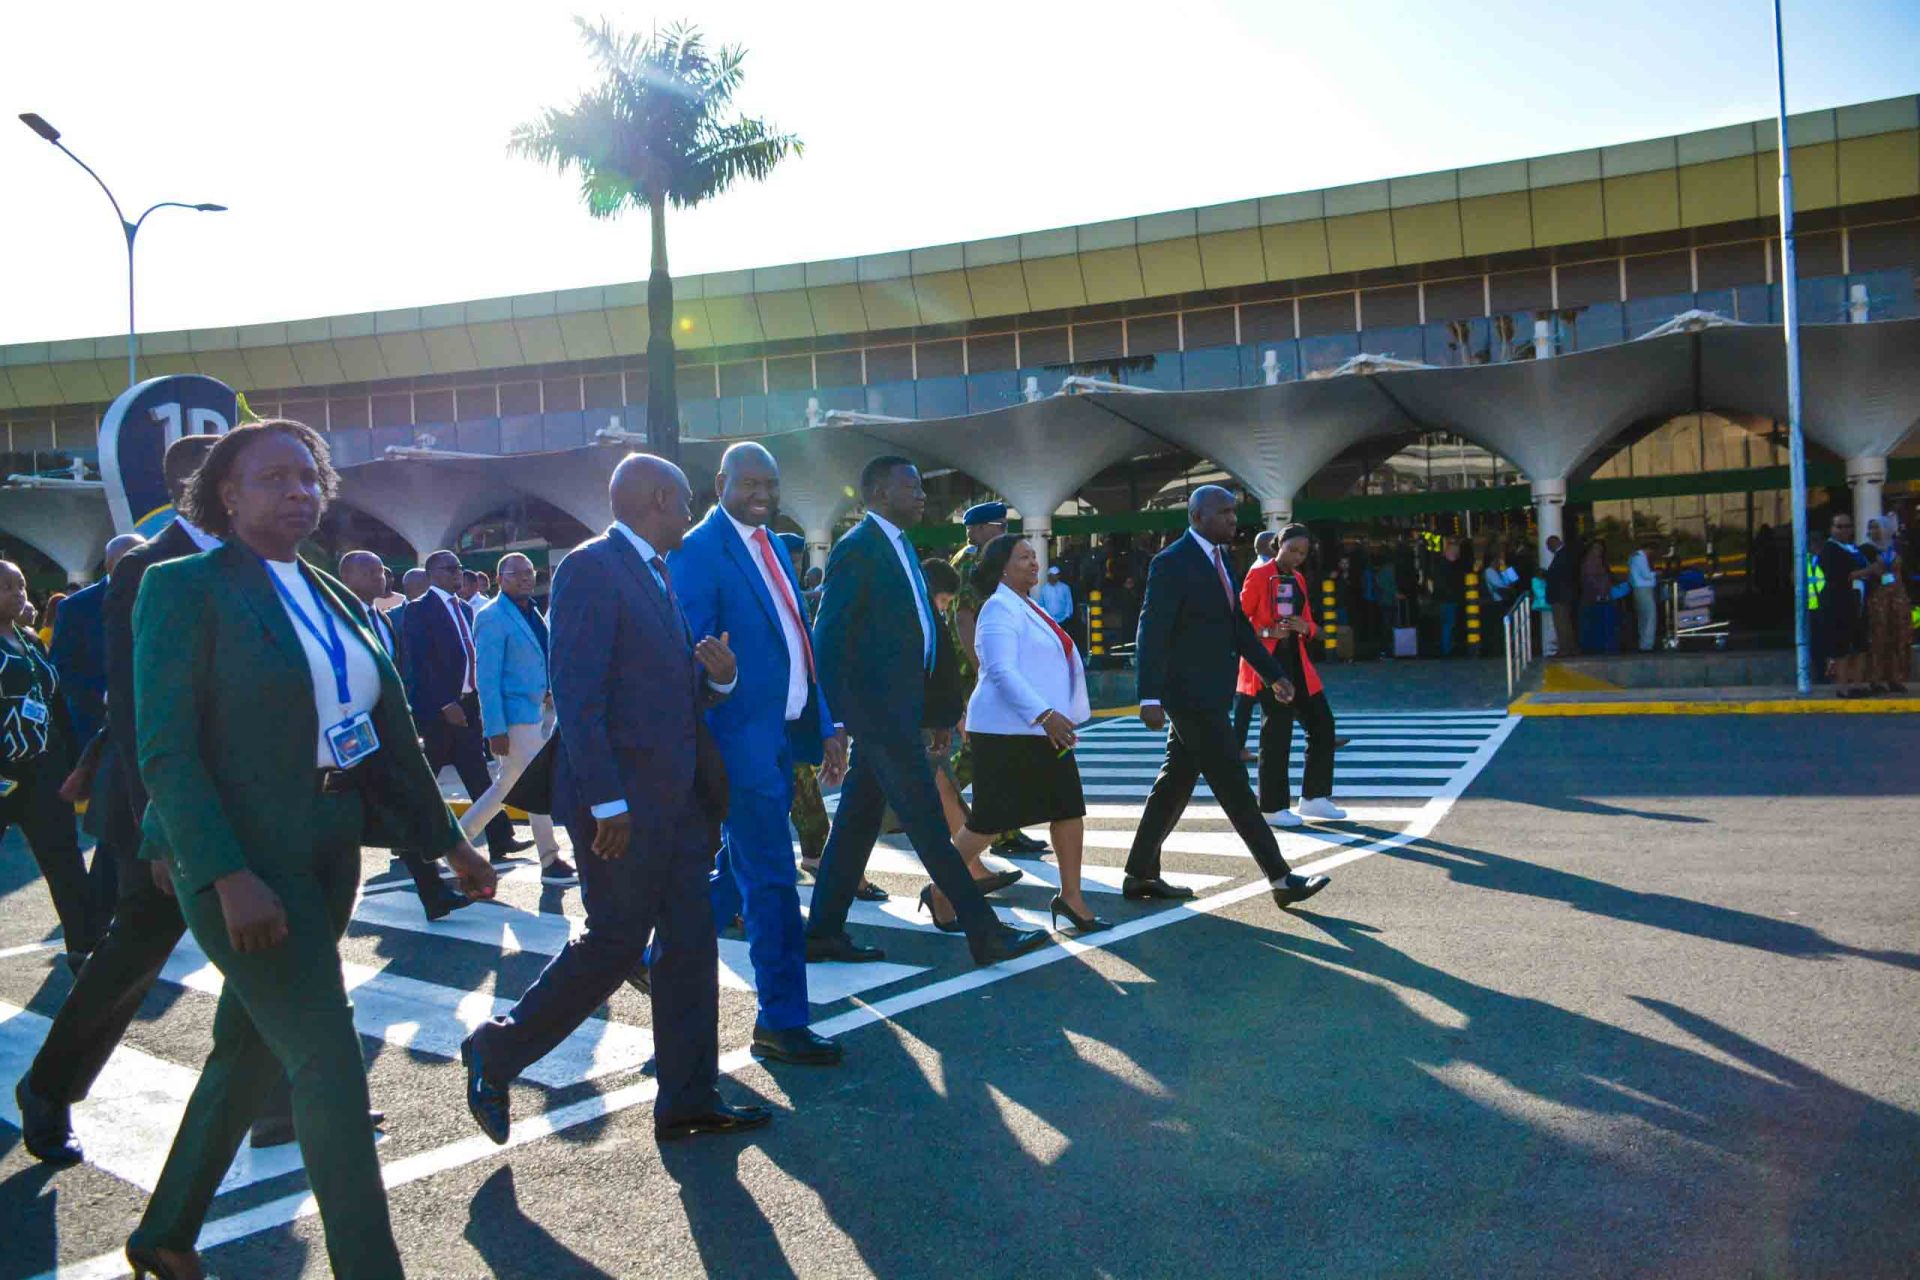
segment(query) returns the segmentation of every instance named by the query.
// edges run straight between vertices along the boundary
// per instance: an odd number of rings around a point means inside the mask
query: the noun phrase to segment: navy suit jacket
[[[785,720],[790,668],[779,603],[771,595],[754,557],[717,503],[669,558],[674,590],[695,636],[727,634],[737,663],[737,683],[726,700],[712,709],[707,718],[725,760],[730,784],[760,793],[782,794],[792,783],[779,767],[785,745],[796,761],[818,765],[823,757],[823,739],[834,734],[834,722],[817,680],[809,682],[808,701],[795,722]],[[774,558],[788,584],[802,630],[806,625],[800,586],[784,547],[774,544]]]
[[[60,690],[65,698],[76,741],[83,745],[91,740],[104,723],[107,686],[104,604],[107,582],[103,579],[67,597],[57,610],[49,656],[60,675]]]
[[[873,520],[865,518],[837,542],[829,558],[814,635],[816,661],[829,705],[852,735],[902,744],[917,742],[931,708],[943,713],[935,717],[950,728],[955,717],[945,714],[952,701],[936,683],[932,702],[914,587],[889,540]],[[936,651],[944,655],[946,628],[938,615],[934,619]],[[944,670],[943,658],[936,658],[936,670]]]
[[[438,723],[442,708],[461,701],[467,666],[467,655],[456,624],[438,596],[431,592],[406,607],[402,625],[402,650],[405,655],[405,682],[409,702],[418,723],[424,726]],[[473,617],[470,607],[455,598],[455,604],[466,613],[470,634]]]
[[[1240,605],[1237,588],[1230,593],[1221,584],[1218,568],[1189,531],[1155,556],[1150,565],[1135,647],[1139,697],[1174,709],[1225,711],[1231,704],[1238,678],[1238,659],[1244,657],[1267,682],[1282,677],[1284,671],[1259,640]]]
[[[612,528],[568,554],[555,575],[550,616],[550,670],[561,745],[555,760],[553,813],[571,825],[589,827],[592,807],[624,800],[637,828],[659,815],[680,813],[692,792],[711,821],[724,815],[725,774],[701,714],[720,699],[707,682],[673,602],[622,532]]]
[[[134,824],[114,830],[113,837],[130,849],[139,845],[138,823],[149,799],[138,766],[138,740],[135,722],[133,613],[144,576],[150,566],[199,553],[199,547],[177,521],[169,523],[156,537],[124,554],[110,575],[103,604],[108,688],[108,735],[117,759],[117,769],[126,793],[127,807],[119,812]]]

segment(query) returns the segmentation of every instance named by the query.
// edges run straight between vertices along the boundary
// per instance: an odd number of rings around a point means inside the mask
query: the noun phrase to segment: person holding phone
[[[964,828],[954,836],[955,847],[971,863],[1005,832],[1048,823],[1059,870],[1059,889],[1049,909],[1056,930],[1063,914],[1078,934],[1097,932],[1111,926],[1088,909],[1080,888],[1086,806],[1075,756],[1076,726],[1091,716],[1084,668],[1073,640],[1032,598],[1040,575],[1035,549],[1019,535],[1002,534],[985,543],[972,567],[972,587],[981,603],[974,633],[979,676],[967,708],[967,730],[973,753],[973,804]],[[944,931],[961,928],[949,902],[935,884],[924,887],[919,901]]]
[[[1292,524],[1281,531],[1279,548],[1273,561],[1250,572],[1242,588],[1241,604],[1262,642],[1280,663],[1296,693],[1290,703],[1278,700],[1243,659],[1240,672],[1240,689],[1253,688],[1260,698],[1263,718],[1260,740],[1258,784],[1260,808],[1275,826],[1298,827],[1305,819],[1340,820],[1348,816],[1331,799],[1336,749],[1335,721],[1305,643],[1318,634],[1301,568],[1311,548],[1311,535],[1306,525]],[[1308,740],[1300,806],[1293,809],[1290,770],[1292,727],[1297,718]]]

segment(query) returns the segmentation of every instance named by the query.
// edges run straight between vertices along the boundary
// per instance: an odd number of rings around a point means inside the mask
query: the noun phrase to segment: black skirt
[[[1024,827],[1083,817],[1086,811],[1078,765],[1072,752],[1060,755],[1046,736],[971,733],[973,794],[967,828],[975,833],[994,835]]]

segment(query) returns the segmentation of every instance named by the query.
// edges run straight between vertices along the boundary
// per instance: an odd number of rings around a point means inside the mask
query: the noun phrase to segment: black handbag
[[[554,760],[559,734],[557,728],[516,781],[505,798],[506,806],[531,814],[550,815],[553,810],[553,782]]]

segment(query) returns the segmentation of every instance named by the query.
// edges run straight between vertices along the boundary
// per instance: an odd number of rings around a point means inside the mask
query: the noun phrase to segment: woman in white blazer
[[[973,587],[982,601],[974,636],[980,669],[965,721],[973,756],[973,808],[954,845],[971,863],[1003,832],[1047,822],[1058,864],[1060,887],[1050,906],[1056,928],[1063,914],[1080,934],[1111,927],[1089,911],[1080,890],[1085,804],[1074,751],[1076,726],[1090,716],[1085,670],[1073,641],[1030,597],[1039,579],[1038,556],[1026,541],[1009,533],[986,544],[973,570]],[[947,900],[930,884],[920,898],[941,928],[958,928]]]

